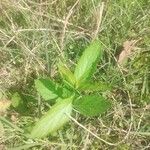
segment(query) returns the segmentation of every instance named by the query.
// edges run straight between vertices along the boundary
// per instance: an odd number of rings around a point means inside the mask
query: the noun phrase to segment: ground
[[[69,149],[98,150],[112,149],[117,150],[146,150],[150,149],[150,62],[150,37],[149,39],[150,31],[150,0],[107,0],[103,2],[100,0],[65,0],[61,1],[57,0],[1,0],[0,5],[0,92],[1,121],[0,124],[0,149],[5,149],[17,147],[20,149]],[[59,58],[66,59],[72,69],[81,55],[84,49],[92,41],[98,38],[102,44],[104,53],[102,60],[99,63],[96,72],[93,77],[95,80],[106,81],[113,85],[113,90],[106,93],[112,103],[112,108],[106,113],[98,117],[89,118],[76,114],[69,124],[52,136],[40,140],[27,138],[22,131],[29,130],[30,125],[40,116],[39,109],[43,114],[47,108],[47,104],[43,101],[39,101],[39,96],[36,91],[34,85],[34,79],[41,77],[49,77],[59,81],[59,76],[56,64]],[[20,110],[14,109],[11,105],[6,112],[4,107],[8,106],[12,98],[12,95],[17,92],[25,99],[27,107],[27,111],[22,109]]]

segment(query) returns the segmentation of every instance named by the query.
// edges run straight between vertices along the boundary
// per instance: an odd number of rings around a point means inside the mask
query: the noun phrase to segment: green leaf
[[[64,88],[63,86],[63,91],[62,96],[63,98],[67,98],[73,95],[74,92],[73,89],[69,88],[65,86]]]
[[[47,135],[52,133],[56,131],[62,127],[63,125],[69,121],[69,117],[66,115],[70,115],[72,111],[72,98],[67,98],[69,99],[64,99],[60,100],[45,114],[36,124],[33,129],[31,133],[31,138],[41,138],[47,136]]]
[[[76,99],[73,103],[74,108],[82,114],[86,116],[91,116],[89,117],[96,116],[97,116],[103,113],[109,108],[110,108],[111,104],[110,102],[103,97],[98,95],[92,95],[88,96],[83,96],[82,98],[78,99]]]
[[[91,92],[94,91],[92,92],[96,91],[100,91],[105,92],[103,91],[111,90],[112,89],[111,85],[107,84],[109,83],[103,82],[87,82],[83,84],[82,84],[79,89],[81,91],[87,91]]]
[[[68,82],[72,85],[74,86],[75,84],[75,79],[74,75],[67,66],[66,66],[62,63],[60,62],[58,65],[59,73],[61,74],[62,78]]]
[[[61,94],[61,90],[52,80],[46,79],[41,79],[43,78],[35,80],[35,86],[37,90],[44,100],[49,100],[58,98]]]
[[[26,104],[19,93],[17,92],[13,94],[11,100],[11,104],[15,109],[15,110],[20,112],[21,113],[25,113],[27,110],[27,105]]]
[[[77,66],[76,66],[74,74],[77,82],[78,82],[76,86],[78,87],[80,84],[91,78],[91,76],[95,70],[96,68],[96,64],[98,60],[102,55],[101,44],[100,45],[99,41],[94,41],[83,53],[77,64]]]
[[[12,100],[11,98],[12,103],[11,103],[14,108],[16,108],[20,106],[18,105],[23,105],[23,101],[20,95],[18,95],[20,94],[16,92],[16,94],[15,92],[12,96]]]

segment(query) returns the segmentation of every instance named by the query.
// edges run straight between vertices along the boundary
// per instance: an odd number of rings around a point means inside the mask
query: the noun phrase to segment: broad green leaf
[[[59,63],[58,68],[61,75],[63,79],[70,83],[70,84],[74,86],[75,84],[75,79],[74,75],[70,70],[68,67],[61,63]]]
[[[110,102],[103,97],[98,95],[93,95],[89,96],[83,96],[82,98],[78,99],[76,99],[73,103],[73,107],[82,114],[86,116],[91,116],[89,117],[96,116],[97,116],[103,113],[109,108],[110,108],[111,104]]]
[[[75,70],[74,74],[77,82],[78,82],[76,86],[78,87],[79,85],[89,79],[90,79],[91,75],[92,75],[96,68],[96,64],[98,60],[102,55],[101,43],[100,45],[99,41],[95,41],[86,49],[85,50],[82,55],[78,62],[76,67]]]
[[[56,131],[62,127],[63,125],[69,121],[69,119],[68,115],[70,115],[72,110],[72,98],[67,98],[69,99],[64,99],[60,100],[45,114],[36,124],[33,128],[32,132],[31,133],[31,137],[34,138],[41,138],[47,136],[47,135],[52,133]]]
[[[87,83],[83,83],[80,87],[79,90],[82,91],[87,91],[91,92],[94,91],[92,92],[96,91],[100,91],[105,92],[103,91],[111,90],[112,89],[111,85],[107,84],[109,83],[103,82],[85,82]]]
[[[44,100],[49,100],[58,98],[61,94],[61,89],[59,89],[59,88],[52,80],[46,79],[38,79],[36,80],[35,81],[35,86],[37,90]]]

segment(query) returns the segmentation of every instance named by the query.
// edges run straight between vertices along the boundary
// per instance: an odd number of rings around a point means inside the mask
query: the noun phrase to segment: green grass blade
[[[28,144],[16,147],[12,148],[8,148],[8,150],[30,150],[28,149],[36,146],[44,145],[41,143],[34,143],[32,144]]]
[[[12,123],[6,119],[4,117],[0,116],[0,121],[4,123],[8,126],[16,130],[17,131],[21,132],[22,134],[24,131]]]

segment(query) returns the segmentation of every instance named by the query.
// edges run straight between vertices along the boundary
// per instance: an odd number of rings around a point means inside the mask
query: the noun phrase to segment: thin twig
[[[69,118],[82,128],[95,137],[101,141],[109,145],[113,146],[117,145],[109,142],[108,142],[105,140],[101,138],[88,129],[81,124],[75,119],[72,117],[68,115]],[[66,115],[67,115],[67,114],[66,113]]]
[[[69,12],[65,20],[62,34],[60,44],[61,50],[63,50],[64,46],[64,42],[66,30],[69,18],[70,18],[73,12],[73,10],[79,2],[81,0],[77,0],[74,4],[69,11]]]
[[[103,1],[100,7],[99,7],[96,13],[97,17],[96,19],[97,23],[97,25],[96,29],[94,33],[93,40],[97,38],[100,28],[101,22],[102,22],[102,18],[104,7],[104,3]]]

